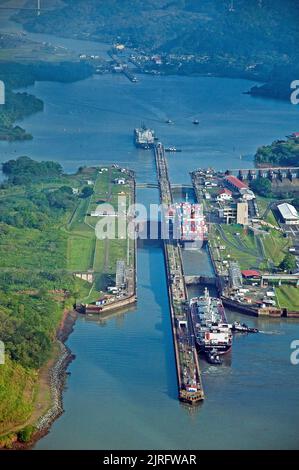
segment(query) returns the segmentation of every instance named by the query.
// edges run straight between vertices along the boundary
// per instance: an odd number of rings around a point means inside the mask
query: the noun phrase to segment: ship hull
[[[134,142],[136,147],[139,148],[147,150],[153,147],[153,145],[151,144],[147,144],[139,143],[139,142],[135,140]]]
[[[152,131],[148,129],[148,131],[145,127],[141,129],[135,129],[134,132],[134,143],[137,148],[145,149],[149,149],[153,147],[155,138],[153,131]]]
[[[232,344],[224,346],[218,346],[214,345],[207,347],[202,345],[197,341],[196,340],[196,345],[198,352],[202,354],[206,354],[212,351],[212,350],[216,350],[217,352],[217,354],[222,355],[226,354],[230,352],[232,348]]]
[[[207,355],[213,352],[219,355],[228,354],[232,347],[232,336],[231,327],[228,323],[223,305],[220,299],[216,298],[210,298],[207,289],[204,296],[191,300],[191,320],[195,339],[196,347],[199,353]]]

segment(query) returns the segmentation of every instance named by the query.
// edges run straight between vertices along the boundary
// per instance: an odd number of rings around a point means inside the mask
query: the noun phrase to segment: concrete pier
[[[164,242],[164,252],[167,277],[169,299],[176,363],[179,393],[178,398],[182,401],[190,404],[194,404],[203,400],[204,396],[198,359],[191,323],[190,310],[187,295],[180,247],[177,241],[165,239]],[[161,203],[166,206],[171,205],[173,201],[171,188],[168,175],[167,163],[162,144],[157,144],[154,149],[159,186]]]

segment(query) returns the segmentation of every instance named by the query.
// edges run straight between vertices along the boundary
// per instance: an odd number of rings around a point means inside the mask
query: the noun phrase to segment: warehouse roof
[[[277,206],[277,207],[280,213],[285,220],[298,220],[299,218],[299,216],[297,210],[296,211],[295,207],[288,203],[284,203]]]
[[[248,188],[248,186],[239,179],[236,177],[232,175],[230,175],[225,178],[225,179],[228,183],[232,184],[232,185],[240,190],[240,189],[244,188]]]
[[[261,275],[259,271],[255,270],[250,270],[251,269],[247,270],[242,270],[241,272],[243,277],[247,278],[254,277],[260,277],[260,275]]]

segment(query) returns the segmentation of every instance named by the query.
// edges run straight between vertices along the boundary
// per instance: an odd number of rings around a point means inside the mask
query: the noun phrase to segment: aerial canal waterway
[[[70,366],[64,398],[65,413],[53,424],[49,434],[37,443],[36,449],[91,449],[178,448],[182,449],[257,448],[298,448],[299,396],[299,367],[290,363],[291,341],[299,338],[299,322],[290,320],[245,319],[248,324],[258,327],[262,331],[260,335],[240,336],[235,339],[232,353],[220,368],[202,363],[202,376],[206,398],[203,404],[191,410],[178,402],[176,376],[162,247],[154,244],[138,249],[138,305],[126,312],[105,319],[80,317],[67,343],[77,358]],[[45,112],[27,118],[22,124],[34,137],[33,142],[0,143],[0,161],[26,154],[37,159],[58,160],[68,172],[82,165],[98,165],[116,162],[136,170],[138,182],[156,182],[153,152],[134,149],[132,137],[133,128],[144,122],[153,128],[165,145],[176,145],[183,152],[169,155],[170,179],[175,183],[190,183],[189,171],[199,167],[233,168],[253,166],[253,155],[257,147],[298,130],[298,107],[279,101],[254,99],[241,93],[251,88],[252,82],[235,79],[188,77],[163,77],[141,76],[138,84],[133,84],[122,75],[93,76],[82,82],[66,84],[48,82],[38,83],[28,90],[44,100]],[[186,254],[184,267],[189,274],[209,274],[211,267],[206,254],[192,258]],[[158,202],[158,190],[140,189],[137,196],[140,203]],[[240,315],[228,312],[230,319],[239,319]],[[197,127],[192,124],[194,117],[201,121]],[[169,117],[175,124],[164,123]]]

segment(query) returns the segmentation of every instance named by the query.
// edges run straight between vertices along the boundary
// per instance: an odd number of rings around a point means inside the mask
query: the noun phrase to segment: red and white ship
[[[167,209],[165,214],[165,218],[168,224],[171,223],[173,227],[172,234],[174,239],[178,239],[185,249],[193,250],[201,248],[208,239],[208,231],[203,212],[203,208],[201,204],[185,202],[174,204]]]

